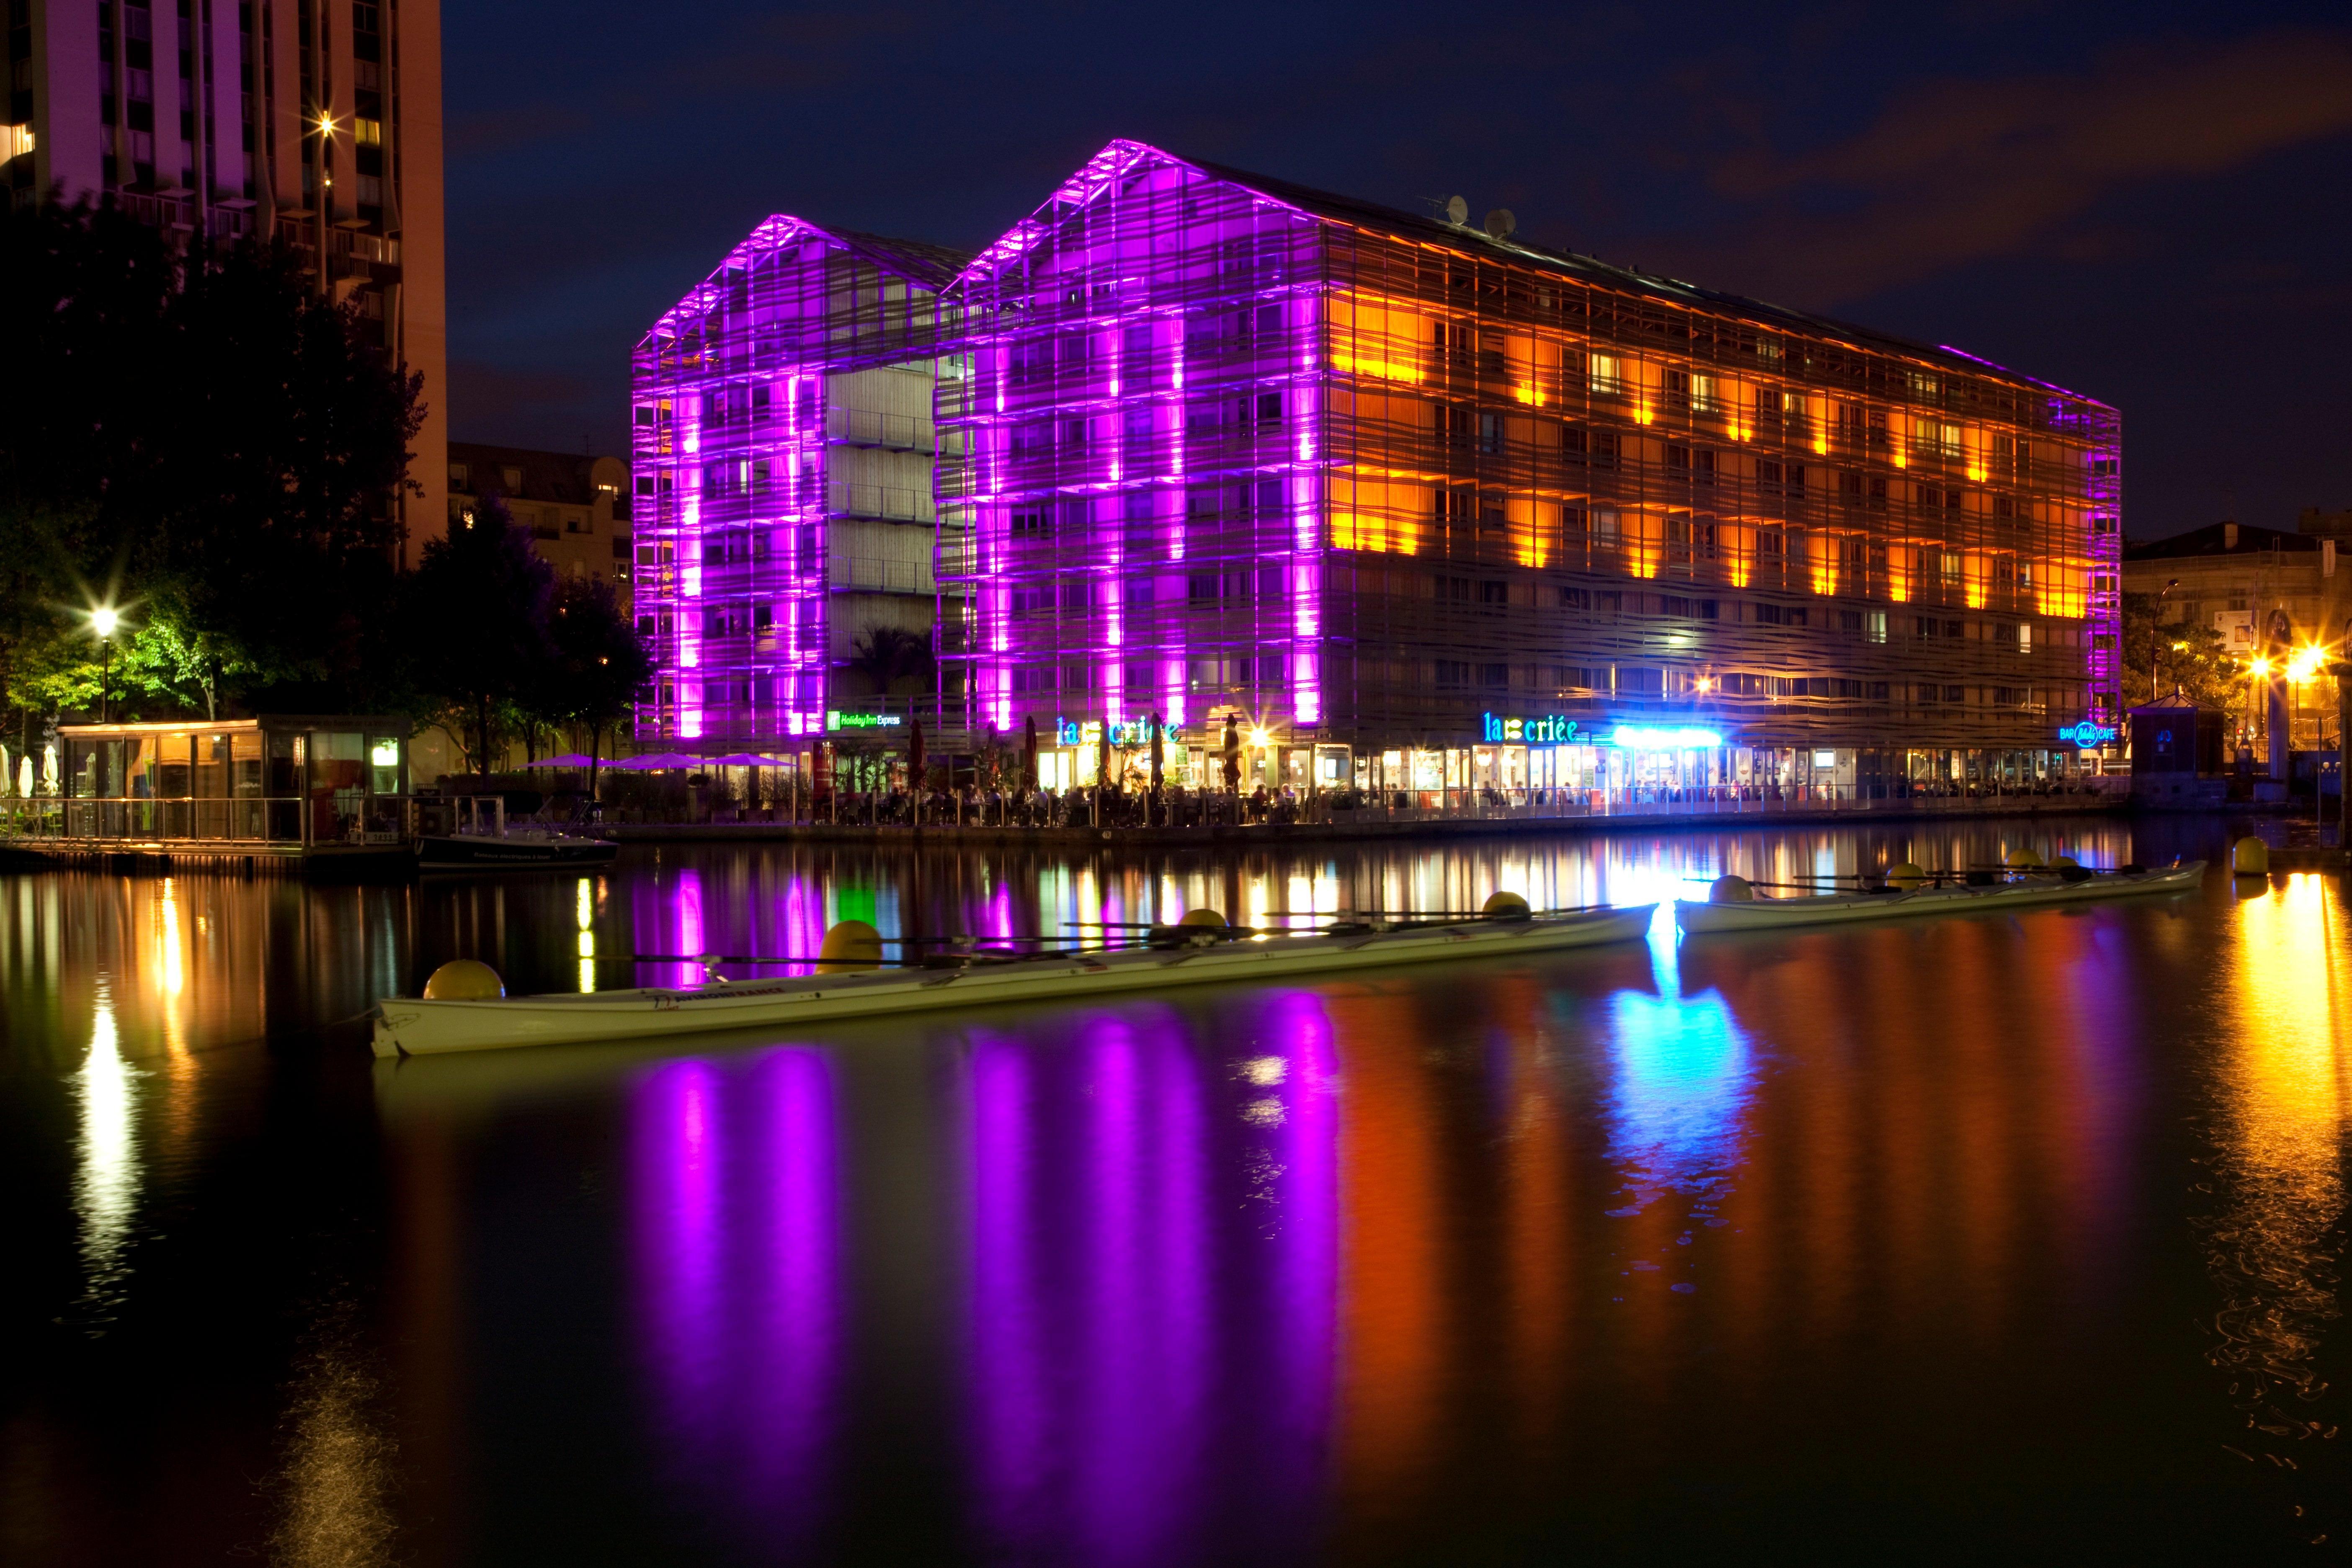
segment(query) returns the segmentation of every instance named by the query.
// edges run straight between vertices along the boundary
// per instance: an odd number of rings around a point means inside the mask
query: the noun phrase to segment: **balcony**
[[[826,412],[826,437],[835,443],[849,446],[933,453],[938,447],[930,418],[830,406]]]
[[[828,586],[836,591],[878,592],[929,595],[937,591],[929,562],[832,554],[828,560]]]
[[[936,514],[930,491],[834,480],[827,487],[827,509],[833,515],[887,521],[933,523]]]

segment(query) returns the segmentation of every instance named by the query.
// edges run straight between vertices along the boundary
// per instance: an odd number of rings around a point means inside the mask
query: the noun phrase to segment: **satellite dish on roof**
[[[1490,237],[1499,241],[1507,238],[1516,231],[1516,217],[1509,209],[1498,208],[1488,212],[1484,218],[1484,228]]]
[[[1448,220],[1458,226],[1466,223],[1469,208],[1465,198],[1458,195],[1450,197],[1445,205]]]

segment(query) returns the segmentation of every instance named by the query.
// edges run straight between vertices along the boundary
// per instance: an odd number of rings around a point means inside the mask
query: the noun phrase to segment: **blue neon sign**
[[[1650,726],[1620,724],[1610,734],[1609,744],[1624,749],[1657,750],[1714,749],[1723,744],[1719,731],[1697,726]]]
[[[2079,747],[2092,747],[2111,742],[2117,738],[2118,731],[2115,726],[2096,724],[2086,719],[2071,727],[2062,727],[2056,731],[2061,742],[2070,742]]]

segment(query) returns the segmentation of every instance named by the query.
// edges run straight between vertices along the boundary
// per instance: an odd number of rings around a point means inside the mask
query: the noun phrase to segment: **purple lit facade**
[[[1318,745],[1341,760],[1315,782],[1603,785],[1809,781],[1824,747],[1842,784],[1881,791],[1910,782],[2074,765],[2062,728],[2117,712],[2119,425],[2113,409],[1970,357],[1489,235],[1115,142],[969,266],[950,288],[971,374],[940,386],[939,421],[962,448],[940,471],[941,504],[969,521],[969,550],[941,548],[941,580],[964,595],[940,645],[971,698],[971,727],[1059,734],[1160,717],[1192,746],[1212,748],[1226,714],[1266,737],[1265,784],[1303,783]],[[1699,726],[1724,738],[1717,755],[1651,766],[1590,744],[1622,726]],[[1566,732],[1579,737],[1538,768],[1528,748],[1474,744]]]
[[[762,223],[709,279],[659,320],[637,347],[632,370],[638,625],[656,648],[656,681],[638,708],[638,734],[669,741],[751,744],[824,732],[827,711],[872,706],[877,694],[847,667],[861,638],[882,627],[929,635],[940,614],[933,572],[936,525],[933,386],[942,369],[938,292],[965,258],[937,247],[832,230],[781,216]]]

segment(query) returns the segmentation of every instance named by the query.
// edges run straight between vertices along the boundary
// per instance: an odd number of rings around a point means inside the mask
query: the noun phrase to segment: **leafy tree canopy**
[[[0,337],[11,344],[10,374],[0,378],[0,653],[12,701],[44,711],[95,704],[97,657],[86,611],[106,602],[126,612],[113,662],[128,691],[170,706],[199,707],[226,684],[247,698],[269,687],[294,687],[341,707],[378,706],[398,696],[398,661],[387,658],[397,524],[389,500],[404,475],[422,384],[360,340],[352,315],[316,295],[278,253],[257,247],[178,251],[161,233],[108,208],[53,204],[0,214]]]

